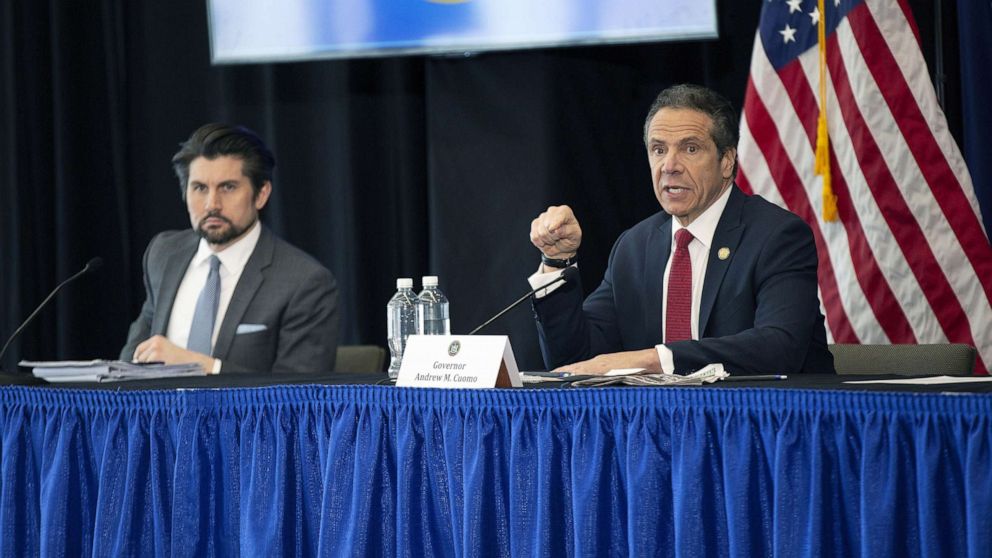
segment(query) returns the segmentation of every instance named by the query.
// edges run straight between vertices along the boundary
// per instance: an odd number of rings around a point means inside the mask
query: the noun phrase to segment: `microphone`
[[[559,283],[573,281],[578,277],[578,269],[572,265],[563,269],[562,273],[558,277],[539,287],[528,292],[492,317],[471,331],[468,335],[473,335],[505,314],[539,291],[547,288]]]
[[[88,273],[98,270],[103,265],[103,259],[99,257],[94,257],[88,261],[83,269],[61,282],[35,309],[28,317],[15,331],[8,339],[0,351],[0,363],[2,363],[2,358],[13,341],[61,289],[78,278]]]

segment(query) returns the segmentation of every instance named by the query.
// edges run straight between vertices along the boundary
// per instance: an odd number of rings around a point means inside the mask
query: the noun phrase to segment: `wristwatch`
[[[562,269],[577,263],[577,253],[570,258],[564,259],[556,259],[548,257],[542,253],[541,261],[545,266]]]

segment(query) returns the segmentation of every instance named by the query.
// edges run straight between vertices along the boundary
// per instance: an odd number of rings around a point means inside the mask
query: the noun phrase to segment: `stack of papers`
[[[644,369],[618,369],[612,370],[602,375],[578,375],[567,372],[553,372],[549,373],[533,372],[525,372],[521,374],[525,384],[551,382],[569,382],[572,387],[600,387],[614,385],[649,386],[678,386],[701,385],[724,379],[729,376],[721,364],[711,364],[693,373],[686,375],[680,375],[657,373],[650,372]]]
[[[53,383],[62,382],[100,382],[192,376],[202,376],[207,374],[198,364],[193,363],[169,365],[162,363],[135,363],[123,361],[99,360],[90,361],[20,361],[19,366],[32,368],[34,376]]]

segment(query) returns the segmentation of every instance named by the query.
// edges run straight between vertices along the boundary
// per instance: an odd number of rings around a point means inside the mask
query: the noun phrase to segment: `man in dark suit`
[[[688,373],[711,363],[721,363],[732,374],[813,372],[833,373],[833,360],[827,349],[824,321],[817,298],[817,255],[811,230],[799,217],[757,196],[747,196],[736,187],[738,126],[736,116],[727,99],[712,91],[695,85],[680,85],[664,90],[653,103],[645,123],[645,139],[656,198],[664,210],[624,232],[614,246],[602,284],[583,302],[579,280],[538,294],[534,303],[542,351],[547,365],[581,373],[601,373],[618,368],[640,368],[671,373]],[[551,207],[532,222],[531,240],[542,253],[542,267],[530,280],[536,288],[574,262],[582,239],[582,230],[570,207]]]
[[[130,331],[120,359],[142,362],[199,363],[206,372],[328,372],[334,369],[338,328],[336,281],[330,272],[311,257],[278,238],[259,222],[259,214],[271,195],[274,157],[258,136],[246,128],[209,123],[195,131],[172,160],[189,213],[192,229],[162,232],[150,241],[143,260],[146,300]]]

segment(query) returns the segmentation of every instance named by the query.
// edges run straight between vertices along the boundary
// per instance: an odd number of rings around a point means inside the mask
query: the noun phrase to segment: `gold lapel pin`
[[[729,258],[730,254],[730,249],[727,247],[721,247],[718,251],[718,258],[721,260],[725,260]]]

